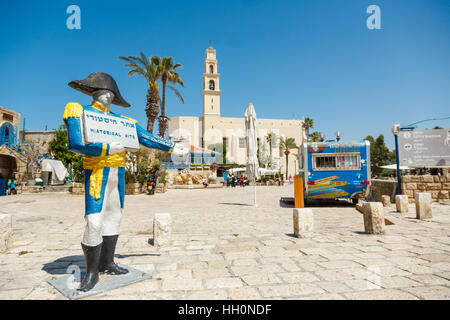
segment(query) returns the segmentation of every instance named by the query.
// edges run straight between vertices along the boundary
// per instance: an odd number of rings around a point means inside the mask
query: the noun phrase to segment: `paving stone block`
[[[407,195],[396,195],[395,199],[396,203],[396,211],[403,215],[407,213],[408,211],[408,206],[409,202],[408,197]]]
[[[365,232],[369,234],[385,234],[385,223],[383,207],[382,203],[378,202],[365,202],[363,205],[363,210],[364,222]]]
[[[0,214],[0,252],[3,252],[7,250],[11,244],[12,240],[13,229],[12,228],[12,216],[9,214]]]
[[[158,246],[157,247],[170,245],[171,241],[172,223],[171,215],[168,213],[156,213],[154,218],[153,229],[153,236],[154,246]]]
[[[313,234],[314,223],[314,219],[313,212],[311,208],[293,208],[293,213],[294,235],[298,238],[311,238]]]
[[[416,214],[416,218],[421,220],[426,219],[431,219],[432,217],[432,213],[431,204],[432,202],[430,193],[421,193],[417,192],[415,194]]]
[[[390,196],[386,195],[382,195],[381,197],[381,201],[384,207],[389,207],[391,203]]]

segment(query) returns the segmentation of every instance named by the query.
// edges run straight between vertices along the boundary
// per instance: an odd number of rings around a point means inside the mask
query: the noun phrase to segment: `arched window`
[[[212,75],[214,72],[214,66],[212,65],[209,66],[210,72]]]
[[[210,80],[209,83],[209,90],[214,91],[215,89],[215,84],[213,80]]]

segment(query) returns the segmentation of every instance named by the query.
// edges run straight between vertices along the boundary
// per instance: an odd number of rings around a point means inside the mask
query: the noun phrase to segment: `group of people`
[[[227,178],[226,183],[227,187],[231,186],[232,187],[239,185],[243,187],[247,185],[249,185],[249,180],[248,178],[244,176],[238,177],[234,175],[229,175]]]
[[[17,183],[16,179],[8,179],[6,186],[6,195],[17,194]]]

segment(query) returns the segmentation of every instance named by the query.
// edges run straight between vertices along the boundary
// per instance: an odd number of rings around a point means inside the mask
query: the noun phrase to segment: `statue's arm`
[[[172,142],[162,138],[158,137],[147,131],[139,125],[136,122],[136,126],[139,143],[145,146],[145,147],[157,149],[167,152],[171,153],[175,145],[176,144]]]
[[[89,156],[95,156],[108,155],[110,150],[110,145],[105,143],[92,143],[84,145],[82,137],[82,132],[81,117],[83,112],[83,108],[80,104],[76,103],[67,103],[64,113],[63,118],[68,130],[68,135],[69,149],[74,152],[84,155]]]

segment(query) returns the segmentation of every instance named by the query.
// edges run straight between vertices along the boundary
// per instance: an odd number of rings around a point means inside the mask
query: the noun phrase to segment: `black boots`
[[[86,272],[78,290],[86,292],[90,290],[95,286],[99,279],[99,272],[104,272],[117,275],[128,273],[128,270],[120,267],[114,263],[114,254],[117,241],[118,235],[112,236],[103,236],[103,243],[96,246],[89,246],[81,244],[85,258],[86,268]]]
[[[99,280],[98,269],[102,244],[95,246],[88,246],[83,244],[81,244],[85,258],[86,268],[86,272],[78,290],[83,291],[88,291],[92,289]]]
[[[128,273],[128,270],[120,267],[114,263],[114,254],[117,241],[119,235],[114,235],[112,236],[103,236],[103,244],[101,248],[101,254],[100,258],[99,271],[107,273],[117,275],[124,274]]]

